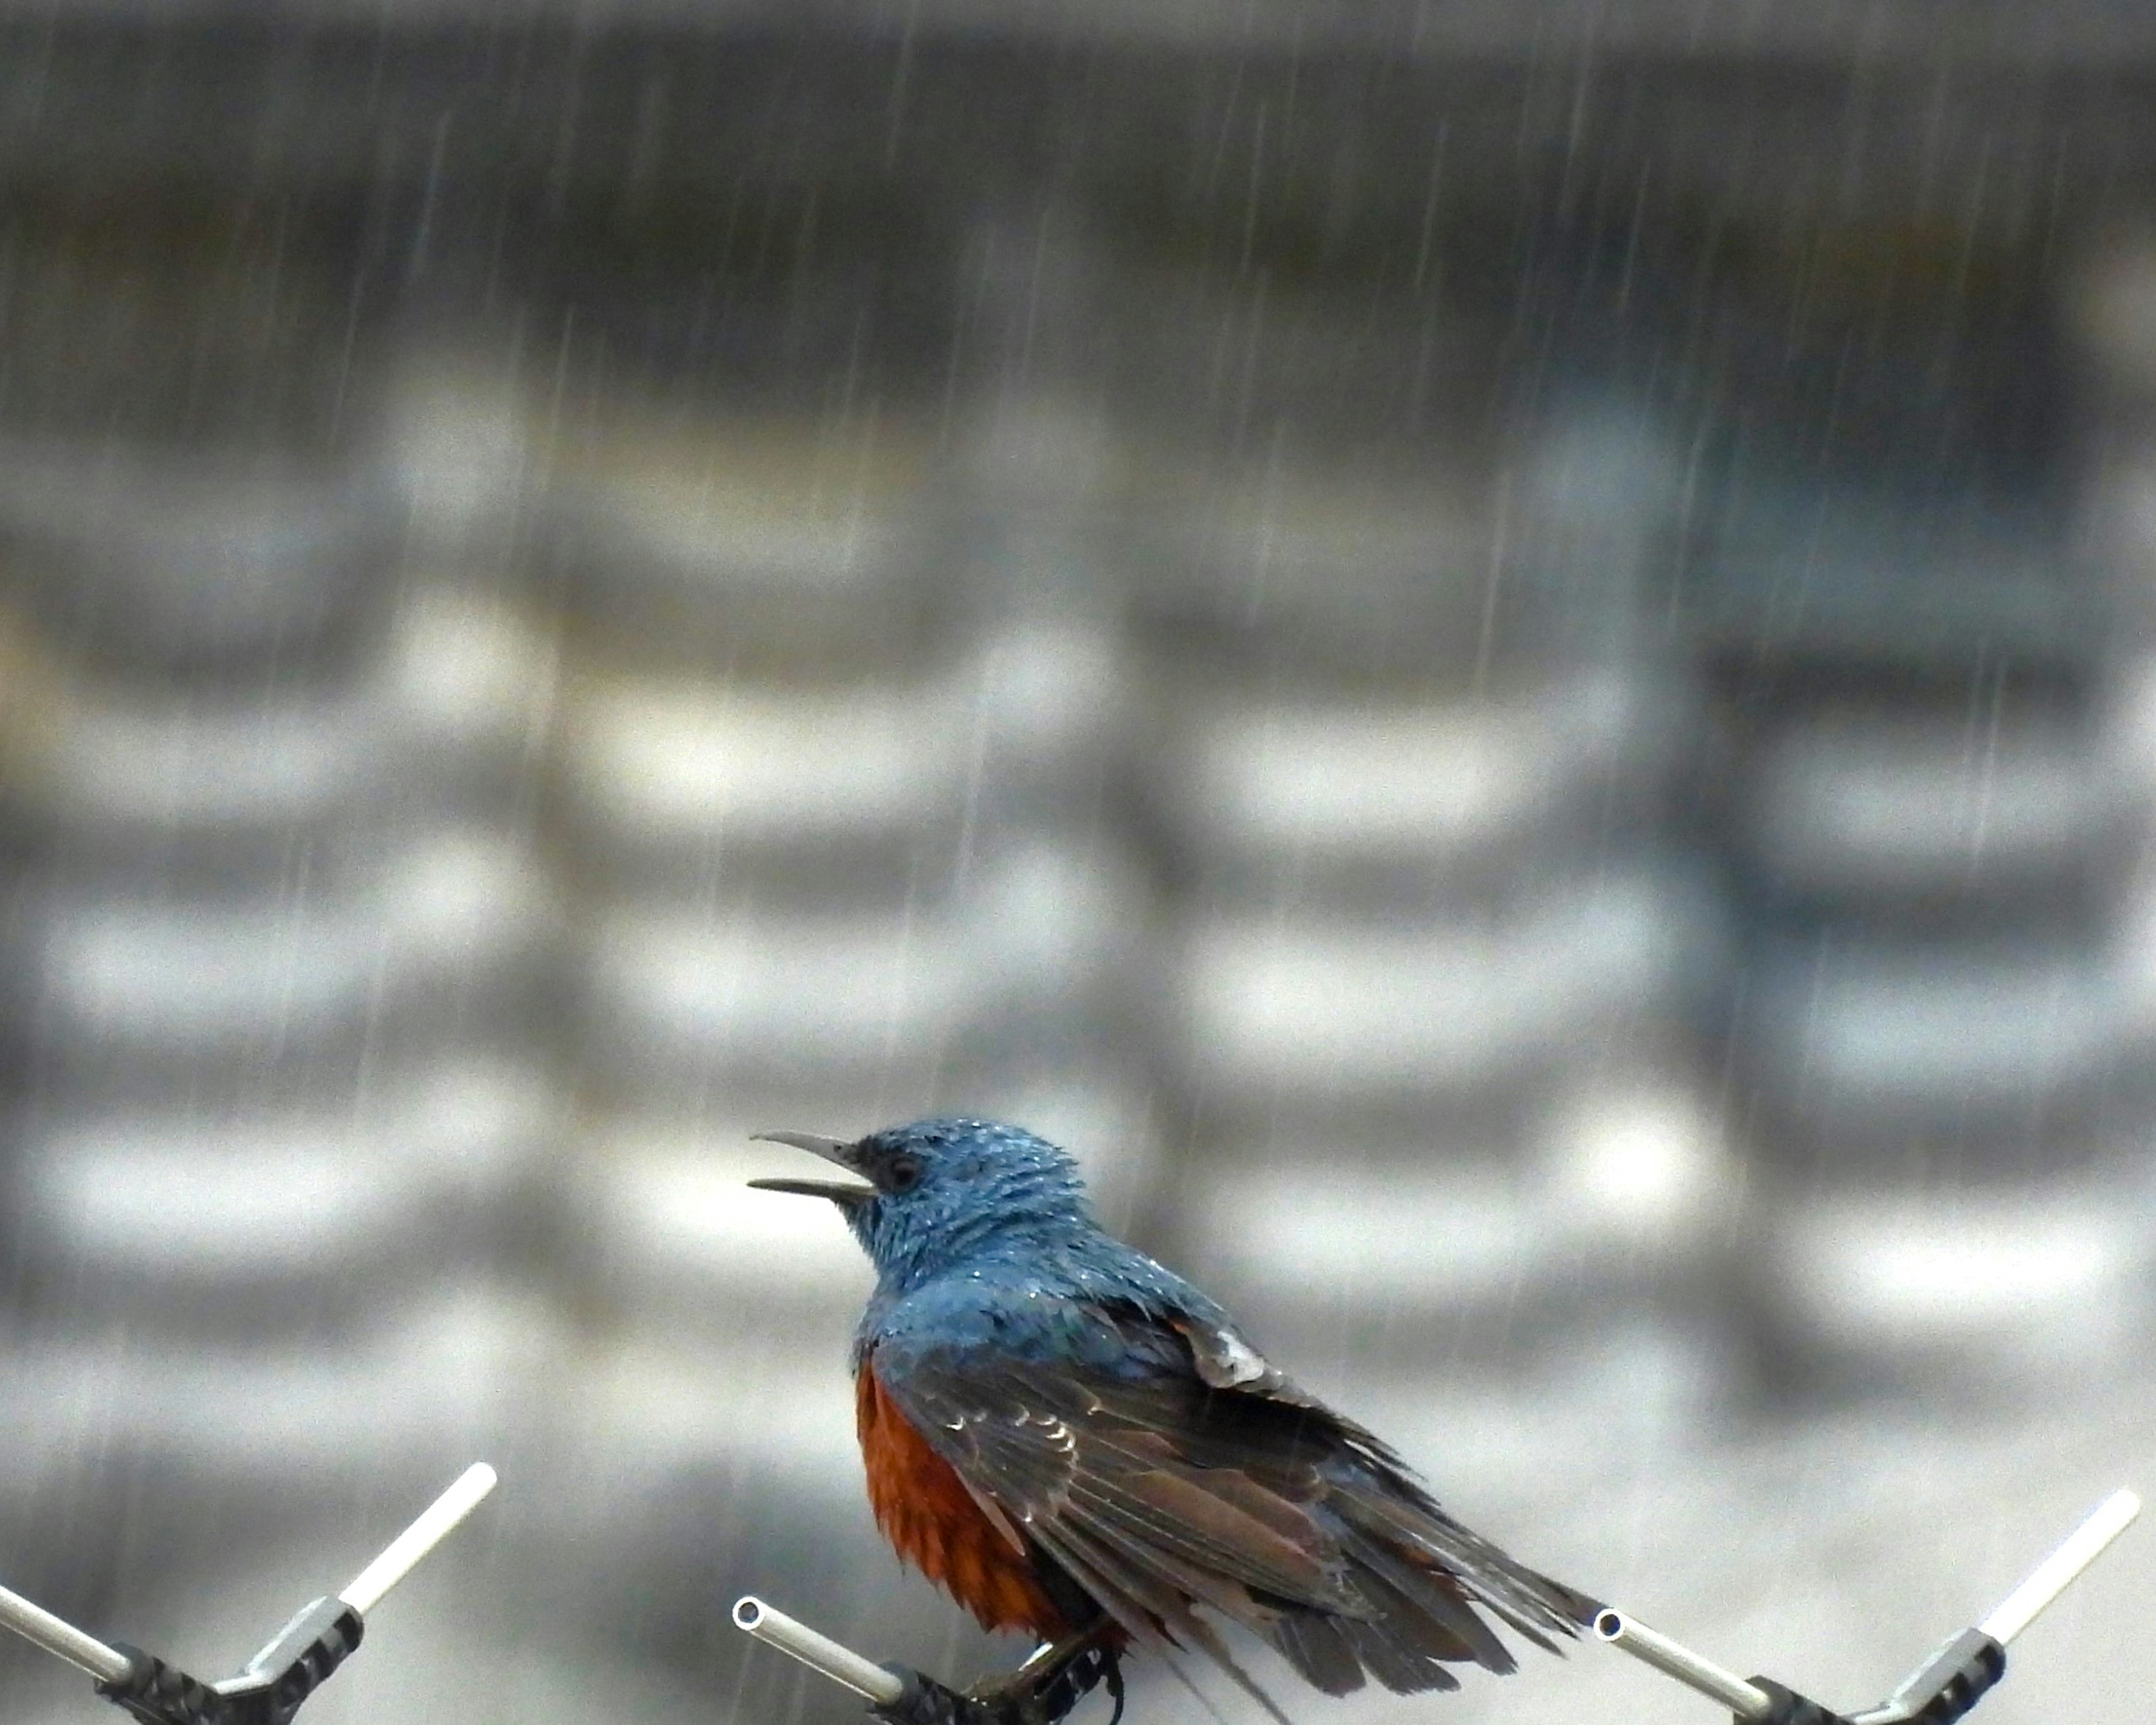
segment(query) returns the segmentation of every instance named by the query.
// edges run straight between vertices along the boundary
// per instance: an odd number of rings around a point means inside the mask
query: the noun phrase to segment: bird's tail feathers
[[[1356,1615],[1287,1604],[1260,1631],[1301,1675],[1325,1693],[1339,1695],[1360,1688],[1368,1676],[1396,1693],[1416,1693],[1459,1686],[1447,1665],[1472,1662],[1501,1676],[1516,1669],[1515,1661],[1483,1612],[1545,1650],[1558,1651],[1555,1637],[1574,1635],[1600,1607],[1594,1601],[1520,1564],[1428,1503],[1409,1501],[1380,1486],[1340,1492],[1332,1499],[1349,1583],[1365,1609]]]
[[[1358,1493],[1349,1502],[1367,1534],[1425,1568],[1432,1560],[1456,1579],[1470,1596],[1531,1641],[1549,1651],[1559,1651],[1552,1636],[1575,1637],[1602,1609],[1599,1600],[1530,1568],[1446,1515],[1433,1503],[1403,1502],[1389,1494]]]
[[[1295,1725],[1269,1694],[1238,1664],[1216,1632],[1198,1615],[1183,1589],[1196,1574],[1171,1581],[1133,1568],[1079,1527],[1066,1524],[1051,1532],[1036,1527],[1034,1533],[1050,1555],[1086,1587],[1135,1641],[1168,1656],[1163,1661],[1194,1693],[1196,1687],[1171,1655],[1173,1649],[1192,1646],[1205,1654],[1265,1710],[1276,1725]]]

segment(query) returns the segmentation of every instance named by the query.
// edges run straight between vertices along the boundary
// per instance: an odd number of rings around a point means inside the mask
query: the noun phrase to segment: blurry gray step
[[[670,901],[629,901],[597,913],[588,927],[582,990],[585,1047],[599,1076],[633,1096],[654,1085],[667,1095],[701,1089],[720,1075],[732,1083],[919,1070],[958,1055],[987,1068],[1087,1053],[1127,1019],[1125,992],[1142,967],[1147,901],[1131,862],[1103,845],[1065,845],[1044,837],[988,846],[968,865],[963,891],[928,903],[792,909],[793,893],[760,895],[708,907]]]
[[[172,1468],[189,1489],[244,1491],[244,1507],[262,1515],[300,1507],[318,1517],[324,1481],[358,1476],[398,1484],[399,1507],[414,1489],[422,1504],[468,1461],[518,1442],[530,1428],[532,1396],[552,1366],[558,1337],[549,1317],[527,1302],[486,1286],[447,1280],[434,1289],[410,1293],[373,1324],[331,1341],[316,1337],[269,1348],[258,1335],[217,1344],[177,1346],[169,1336],[121,1327],[9,1329],[0,1346],[0,1433],[12,1461],[0,1481],[7,1492],[78,1491],[85,1524],[125,1515],[127,1466]],[[95,1493],[84,1491],[86,1458],[112,1467]]]
[[[516,1069],[475,1063],[411,1074],[386,1103],[341,1113],[262,1111],[235,1117],[143,1113],[67,1117],[30,1125],[15,1137],[16,1158],[8,1186],[20,1258],[46,1311],[85,1322],[90,1314],[130,1313],[135,1324],[324,1325],[389,1298],[443,1263],[494,1250],[511,1227],[512,1208],[550,1158],[562,1122],[543,1085]]]
[[[2118,645],[2107,664],[2095,708],[2104,762],[2116,781],[2116,793],[2135,817],[2134,834],[2145,839],[2148,834],[2147,810],[2156,804],[2156,657],[2122,628]]]
[[[983,1059],[993,1061],[1000,1052],[1019,1060],[1078,1031],[1113,1035],[1129,1021],[1129,991],[1147,968],[1154,900],[1138,862],[1109,838],[1022,831],[982,836],[963,863],[963,927],[956,935],[977,978],[989,1018],[974,1029],[971,1046]]]
[[[2082,528],[2089,556],[2097,565],[2098,592],[2112,631],[2108,645],[2144,649],[2156,634],[2156,437],[2150,414],[2151,399],[2136,389],[2118,423],[2106,424],[2104,440],[2082,482]]]
[[[1790,451],[1774,458],[1787,464],[1754,474],[1715,475],[1713,554],[1688,573],[1674,613],[1704,645],[1753,662],[1774,655],[1845,654],[1861,661],[1952,665],[2017,660],[2043,664],[2086,663],[2104,647],[2104,610],[2095,573],[2037,499],[1989,499],[1973,490],[1944,501],[1887,480],[1860,485],[1823,481]]]
[[[555,609],[506,588],[498,570],[489,570],[490,580],[467,578],[432,565],[403,572],[376,684],[382,703],[394,714],[401,742],[434,774],[509,772],[516,781],[529,778],[557,721],[561,677],[560,617]]]
[[[983,980],[963,925],[946,911],[875,916],[765,914],[748,906],[702,911],[691,907],[629,906],[599,915],[592,924],[581,983],[582,1034],[598,1074],[633,1093],[705,1093],[714,1082],[835,1081],[931,1067],[983,1002]]]
[[[2044,1396],[2092,1389],[2123,1373],[2145,1370],[2156,1314],[2156,1170],[2143,1151],[2075,1177],[1958,1189],[1948,1183],[1897,1188],[1847,1186],[1772,1204],[1764,1250],[1753,1260],[1756,1286],[1778,1339],[1811,1365],[1936,1392],[1951,1385]]]
[[[525,1010],[532,971],[544,958],[552,911],[547,886],[514,845],[485,834],[449,832],[408,842],[366,889],[310,895],[303,877],[280,895],[232,901],[96,896],[54,886],[30,900],[21,924],[13,978],[40,1050],[63,1073],[138,1064],[144,1067],[332,1053],[362,1038],[382,1046],[459,1024],[477,1034],[502,1014]]]
[[[955,892],[924,882],[916,901],[882,890],[844,893],[829,875],[788,880],[746,870],[729,877],[726,896],[702,901],[678,880],[666,895],[593,908],[579,931],[585,942],[580,984],[585,1044],[599,1071],[627,1084],[675,1085],[724,1067],[737,1081],[822,1073],[831,1078],[950,1055],[985,1068],[1064,1056],[1118,1034],[1128,1019],[1127,991],[1144,969],[1150,899],[1136,864],[1109,846],[1038,835],[986,839],[959,866]]]
[[[1684,1009],[1688,993],[1713,976],[1720,941],[1714,907],[1681,877],[1645,870],[1566,882],[1506,918],[1402,927],[1395,922],[1342,924],[1249,914],[1200,923],[1187,938],[1177,983],[1179,1055],[1189,1079],[1221,1101],[1436,1095],[1514,1084],[1560,1063],[1588,1037],[1664,1020]]]
[[[2101,864],[2146,812],[2101,736],[2090,727],[2055,721],[1988,724],[1979,714],[1953,720],[1842,721],[1830,714],[1782,729],[1744,768],[1743,839],[1759,874],[1777,889],[1820,898],[1948,898],[2008,891],[2061,893]]]
[[[2087,1100],[2149,1034],[2149,981],[2115,957],[2061,943],[2010,942],[1885,946],[1852,934],[1807,944],[1775,942],[1750,960],[1742,1020],[1748,1062],[1774,1106],[1851,1131],[1895,1132],[1925,1120],[1951,1121],[1975,1133],[1993,1127],[2009,1138],[2025,1137],[2033,1118],[2073,1099]]]
[[[1454,668],[1513,658],[1523,639],[1522,584],[1490,581],[1498,531],[1491,511],[1491,449],[1402,466],[1309,463],[1209,474],[1165,470],[1138,498],[1132,535],[1148,578],[1133,593],[1142,616],[1177,634],[1191,631],[1235,657],[1298,643],[1309,663],[1336,665],[1342,654],[1361,669]]]
[[[562,718],[562,785],[567,819],[597,860],[671,873],[716,862],[828,869],[834,855],[875,858],[922,848],[954,851],[965,806],[973,727],[969,689],[958,679],[814,685],[705,675],[693,679],[608,678],[582,670]]]
[[[1567,404],[1531,438],[1499,436],[1471,409],[1464,423],[1355,450],[1355,434],[1299,434],[1292,410],[1239,457],[1192,458],[1186,446],[1156,461],[1132,489],[1133,534],[1147,572],[1133,594],[1142,614],[1171,629],[1194,629],[1232,660],[1269,661],[1299,676],[1319,667],[1363,681],[1376,673],[1423,682],[1435,671],[1477,678],[1515,662],[1621,657],[1636,643],[1645,554],[1678,497],[1681,467],[1645,415],[1587,401]],[[1430,419],[1445,424],[1452,403],[1434,397]],[[1366,436],[1373,420],[1358,399],[1353,423]]]
[[[380,423],[380,472],[402,503],[417,555],[428,561],[472,562],[498,567],[529,550],[520,540],[520,515],[531,506],[544,480],[538,456],[547,439],[546,404],[531,401],[514,382],[514,335],[467,330],[448,336],[423,334],[403,342],[388,368]]]
[[[1527,1145],[1488,1144],[1383,1159],[1343,1133],[1209,1158],[1183,1175],[1179,1230],[1200,1281],[1272,1331],[1316,1338],[1340,1323],[1389,1326],[1397,1357],[1435,1360],[1453,1346],[1483,1351],[1522,1340],[1513,1331],[1575,1323],[1586,1308],[1673,1308],[1695,1301],[1702,1280],[1716,1273],[1735,1238],[1742,1173],[1702,1102],[1684,1086],[1661,1080],[1590,1086],[1533,1131]]]
[[[1103,603],[1114,578],[1096,567],[1066,588],[1030,581],[1035,564],[1098,555],[1082,542],[1074,552],[1050,526],[1036,536],[1020,526],[1000,539],[998,553],[1014,565],[994,572],[1032,598],[1013,604],[1008,585],[998,584],[988,603],[1002,613],[981,630],[964,660],[952,668],[967,723],[966,793],[981,825],[1031,824],[1055,829],[1098,819],[1097,807],[1122,771],[1145,714],[1139,688],[1140,651],[1127,633],[1121,612]]]
[[[553,561],[572,575],[579,603],[608,633],[665,653],[760,653],[826,664],[868,655],[898,663],[935,607],[938,558],[932,445],[910,429],[868,419],[844,427],[808,420],[613,424],[586,435],[554,461],[548,510]]]
[[[2109,396],[2112,406],[2128,408],[2144,405],[2156,395],[2156,239],[2144,222],[2117,228],[2086,249],[2067,285],[2061,307],[2070,332],[2082,350],[2092,384]]]
[[[90,691],[76,684],[23,718],[7,793],[28,830],[77,855],[128,867],[223,871],[289,861],[295,847],[314,847],[332,857],[361,848],[418,764],[398,723],[372,689],[290,694],[229,694],[216,701],[146,699],[113,689]]]
[[[234,675],[220,687],[174,690],[151,679],[89,676],[57,640],[30,634],[8,643],[12,698],[0,704],[6,795],[33,834],[112,863],[168,869],[211,866],[219,872],[290,860],[295,846],[354,849],[387,819],[455,805],[481,773],[524,768],[542,747],[554,691],[555,652],[541,619],[491,593],[417,581],[399,598],[387,634],[367,660],[328,683],[251,670]]]
[[[1190,441],[1223,442],[1236,437],[1260,451],[1273,445],[1284,425],[1318,446],[1353,438],[1371,442],[1472,431],[1496,385],[1497,333],[1486,324],[1409,287],[1405,281],[1315,282],[1294,278],[1308,260],[1299,254],[1292,269],[1209,268],[1130,262],[1109,281],[1125,325],[1113,358],[1151,419],[1166,418]],[[1250,258],[1249,234],[1219,236],[1222,254]]]
[[[213,436],[281,456],[297,448],[330,450],[347,442],[364,393],[372,305],[359,286],[372,273],[341,198],[270,211],[230,182],[199,197],[172,177],[187,146],[154,146],[131,162],[12,198],[8,424],[42,429],[89,448],[137,437],[188,451]]]
[[[1286,874],[1319,889],[1333,878],[1389,873],[1428,885],[1485,880],[1517,868],[1522,849],[1587,844],[1645,822],[1656,806],[1656,778],[1683,738],[1681,702],[1638,677],[1591,670],[1481,699],[1413,702],[1340,699],[1325,706],[1229,696],[1201,706],[1152,771],[1160,819],[1204,866],[1232,881],[1260,882]]]
[[[288,668],[339,655],[344,638],[387,593],[386,570],[398,546],[398,513],[391,494],[361,481],[212,455],[160,456],[106,447],[17,444],[0,460],[0,545],[7,584],[23,593],[55,639],[100,660],[181,670],[273,658]]]

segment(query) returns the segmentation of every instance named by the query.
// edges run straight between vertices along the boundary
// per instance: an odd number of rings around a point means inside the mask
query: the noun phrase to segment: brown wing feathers
[[[1253,1630],[1321,1691],[1345,1694],[1372,1677],[1398,1693],[1456,1687],[1445,1664],[1471,1661],[1500,1673],[1514,1665],[1477,1606],[1545,1648],[1592,1615],[1595,1603],[1526,1568],[1444,1514],[1378,1441],[1285,1385],[1212,1391],[1194,1380],[1089,1378],[1005,1358],[960,1372],[915,1358],[888,1394],[965,1483],[1087,1591],[1134,1640],[1156,1646],[1163,1640],[1205,1651],[1270,1708],[1193,1607],[1205,1606]]]

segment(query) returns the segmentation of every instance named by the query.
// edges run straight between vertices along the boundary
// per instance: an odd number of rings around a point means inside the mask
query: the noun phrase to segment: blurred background
[[[840,1720],[856,1704],[736,1635],[726,1609],[750,1589],[870,1651],[963,1679],[1014,1660],[880,1549],[861,1499],[844,1352],[869,1273],[834,1215],[741,1183],[798,1164],[754,1129],[856,1132],[932,1111],[1014,1117],[1079,1154],[1107,1220],[1224,1298],[1274,1358],[1394,1439],[1471,1524],[1731,1664],[1860,1707],[1995,1599],[2112,1486],[2156,1486],[2156,13],[2097,4],[1036,4],[296,3],[242,9],[64,0],[0,9],[0,1579],[78,1621],[218,1675],[352,1572],[470,1459],[502,1468],[500,1497],[388,1605],[311,1722]],[[2143,1717],[2156,1566],[2130,1541],[2017,1648],[1992,1722]],[[1707,1705],[1591,1649],[1437,1700],[1281,1693],[1298,1720],[1705,1718]],[[0,1648],[0,1716],[28,1725],[100,1717],[85,1679],[15,1645]],[[1199,1700],[1141,1671],[1133,1721],[1204,1719]]]

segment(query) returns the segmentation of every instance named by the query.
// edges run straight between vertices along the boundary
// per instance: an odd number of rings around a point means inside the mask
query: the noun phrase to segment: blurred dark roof
[[[1716,202],[1764,200],[1796,219],[1938,219],[2025,234],[2057,218],[2061,199],[2131,196],[2156,175],[2156,7],[2144,3],[1772,5],[1541,3],[1201,4],[1149,0],[1048,6],[1017,0],[895,0],[843,6],[807,0],[0,0],[0,177],[15,184],[85,182],[122,172],[242,183],[526,184],[554,199],[649,187],[856,175],[882,182],[932,180],[962,202],[983,189],[1035,183],[1142,186],[1168,162],[1256,150],[1270,194],[1299,177],[1309,198],[1391,188],[1419,212],[1440,128],[1448,184],[1515,203],[1523,176],[1600,183]]]
[[[1828,0],[1795,5],[1773,0],[8,0],[0,18],[182,26],[238,22],[357,26],[393,33],[470,25],[509,28],[553,23],[588,32],[651,28],[727,33],[809,28],[870,36],[968,35],[1006,41],[1239,49],[1359,50],[1409,56],[1570,54],[1576,51],[1881,61],[1893,59],[2107,65],[2156,49],[2156,9],[2136,0]]]

